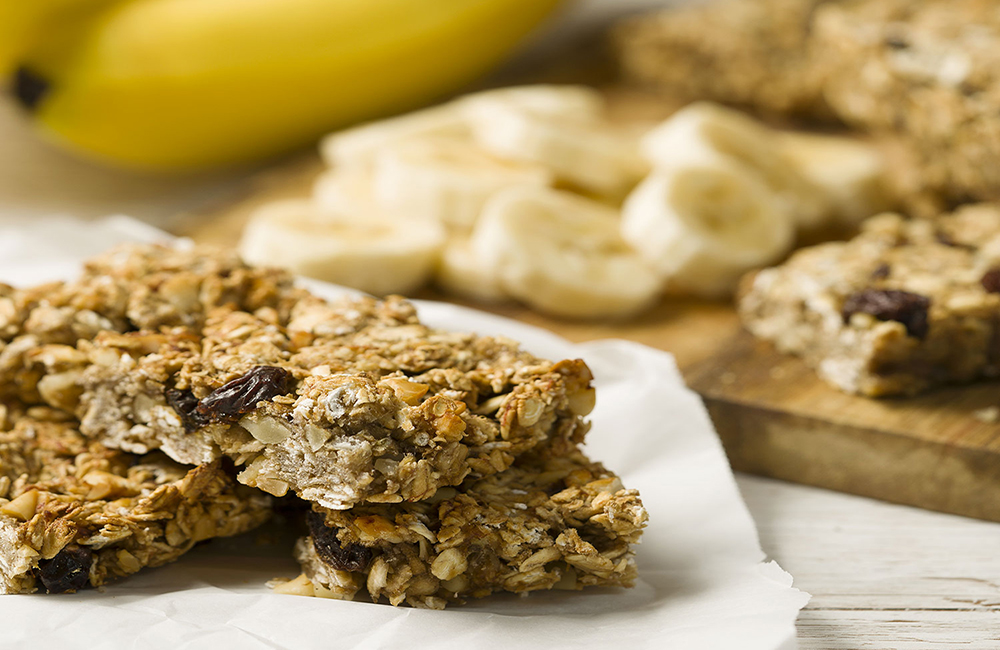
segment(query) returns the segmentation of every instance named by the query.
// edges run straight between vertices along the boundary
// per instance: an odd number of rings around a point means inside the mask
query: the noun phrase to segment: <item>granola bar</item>
[[[79,278],[71,282],[57,282],[19,290],[0,283],[0,397],[19,399],[25,403],[39,402],[40,366],[31,359],[44,344],[75,345],[78,340],[92,338],[102,331],[154,330],[167,326],[186,326],[196,330],[200,328],[209,309],[225,305],[251,312],[260,312],[274,319],[287,322],[291,306],[303,297],[304,291],[294,287],[292,277],[283,271],[249,267],[234,254],[220,251],[180,250],[158,245],[134,245],[118,247],[87,262]]]
[[[744,324],[754,335],[774,342],[780,350],[801,355],[824,379],[844,391],[872,396],[914,394],[938,384],[967,381],[1000,375],[1000,205],[976,203],[934,220],[908,221],[896,214],[880,215],[865,222],[861,234],[849,242],[828,243],[799,251],[780,267],[766,269],[746,279],[738,307]]]
[[[614,39],[624,75],[631,80],[654,87],[687,101],[705,99],[752,107],[765,112],[830,117],[822,96],[822,79],[809,48],[809,29],[814,10],[825,0],[724,0],[703,4],[677,7],[630,19],[616,29]]]
[[[582,418],[594,407],[590,372],[582,361],[545,362],[521,350],[508,339],[435,331],[421,324],[412,305],[402,299],[354,299],[331,303],[285,284],[284,276],[244,267],[229,257],[202,251],[175,253],[153,246],[121,249],[88,267],[127,293],[151,295],[135,313],[157,314],[141,320],[134,315],[72,345],[57,341],[24,349],[17,363],[23,392],[38,394],[36,400],[79,417],[82,432],[109,446],[138,454],[159,449],[178,462],[199,465],[227,455],[243,468],[238,480],[279,496],[291,489],[304,499],[339,509],[364,501],[394,502],[427,498],[440,486],[459,484],[469,475],[482,476],[506,469],[518,455],[543,444],[554,451],[581,441],[588,426]],[[162,306],[163,289],[181,281],[199,286],[198,300]],[[207,287],[229,282],[239,273],[253,279],[231,297],[204,297]],[[159,278],[149,290],[150,266]],[[35,334],[25,318],[25,337]]]
[[[813,41],[824,62],[825,97],[841,119],[867,130],[901,132],[919,157],[923,184],[943,192],[952,201],[1000,199],[1000,5],[991,0],[849,0],[825,5],[816,15]]]
[[[36,407],[23,414],[8,413],[4,407],[2,421],[14,420],[14,426],[0,435],[0,593],[69,592],[102,585],[148,567],[159,566],[178,558],[201,540],[245,532],[264,522],[270,514],[270,497],[237,485],[218,462],[185,469],[158,453],[140,457],[112,450],[85,438],[51,409]]]
[[[580,589],[590,586],[631,586],[637,574],[631,545],[638,542],[648,516],[635,490],[625,488],[615,475],[575,450],[566,455],[526,458],[504,472],[441,491],[432,499],[418,503],[360,506],[344,511],[316,508],[309,516],[310,536],[298,541],[295,552],[305,574],[279,590],[349,600],[364,588],[372,600],[436,609],[469,597],[482,597],[498,591],[521,593],[545,589]]]

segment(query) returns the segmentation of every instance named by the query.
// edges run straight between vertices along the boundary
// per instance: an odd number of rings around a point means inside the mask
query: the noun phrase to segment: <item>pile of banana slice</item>
[[[488,91],[459,98],[447,104],[332,134],[321,143],[321,154],[330,167],[317,181],[311,199],[272,203],[255,212],[245,229],[240,251],[250,263],[280,265],[305,275],[379,294],[412,292],[432,280],[450,292],[484,301],[516,299],[540,311],[568,318],[607,318],[638,313],[667,291],[717,298],[730,294],[742,272],[778,261],[790,251],[799,232],[820,229],[833,223],[852,224],[886,207],[884,163],[873,146],[846,138],[777,132],[739,112],[708,103],[692,104],[642,135],[607,119],[604,96],[588,87],[535,85]]]

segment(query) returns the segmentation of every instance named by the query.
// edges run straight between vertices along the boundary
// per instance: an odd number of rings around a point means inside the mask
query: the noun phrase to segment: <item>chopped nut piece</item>
[[[272,590],[276,593],[290,595],[307,596],[311,597],[317,595],[312,584],[305,574],[301,574],[292,580],[275,585]]]
[[[37,506],[39,495],[38,491],[33,489],[26,492],[17,497],[0,507],[0,513],[24,521],[30,520],[33,516]]]
[[[248,430],[255,439],[266,444],[273,444],[282,442],[292,434],[291,428],[282,421],[276,418],[268,416],[260,416],[253,414],[246,416],[240,420],[240,425],[244,428]]]

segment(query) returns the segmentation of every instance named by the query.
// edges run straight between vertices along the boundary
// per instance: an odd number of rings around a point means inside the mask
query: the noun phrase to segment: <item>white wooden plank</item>
[[[763,549],[794,576],[796,586],[814,595],[798,621],[800,644],[803,649],[885,649],[902,650],[958,647],[1000,649],[1000,524],[932,512],[741,474],[737,479],[748,505],[757,522]]]

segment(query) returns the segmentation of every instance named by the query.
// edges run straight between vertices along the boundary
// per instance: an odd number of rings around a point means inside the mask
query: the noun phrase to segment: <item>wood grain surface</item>
[[[547,317],[515,304],[473,304],[426,288],[414,297],[452,301],[550,329],[574,342],[613,337],[628,339],[672,352],[690,385],[703,396],[735,469],[935,510],[1000,521],[1000,423],[982,421],[976,413],[1000,403],[997,383],[940,390],[914,399],[875,400],[842,394],[823,383],[797,359],[779,354],[742,331],[731,304],[669,298],[639,318],[620,322],[574,322]],[[316,153],[307,153],[255,176],[241,197],[178,218],[175,230],[200,242],[234,247],[244,223],[257,206],[275,199],[307,196],[323,165]],[[619,88],[607,91],[614,120],[636,123],[650,122],[669,114],[675,107],[655,97]]]

